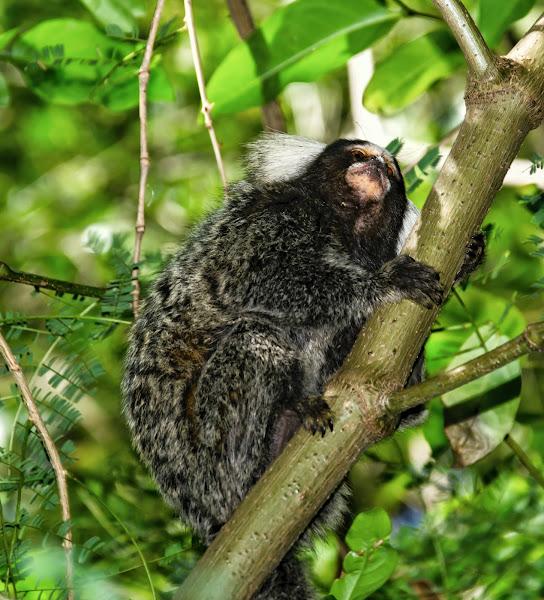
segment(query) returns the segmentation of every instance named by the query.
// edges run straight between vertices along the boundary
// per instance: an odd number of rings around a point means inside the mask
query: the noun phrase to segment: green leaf
[[[378,542],[388,537],[391,532],[391,523],[387,512],[381,508],[375,508],[370,511],[359,513],[354,520],[346,536],[346,542],[351,550],[358,552],[372,548]]]
[[[428,89],[434,83],[449,76],[464,64],[464,59],[451,32],[444,30],[438,30],[416,39],[398,48],[384,60],[377,65],[374,73],[364,93],[363,102],[367,109],[374,112],[393,113],[414,100]]]
[[[329,593],[340,600],[363,600],[382,586],[389,578],[396,568],[397,560],[397,552],[389,547],[380,546],[362,556],[349,552],[345,559],[343,565],[346,574],[340,579],[335,580]]]
[[[90,23],[71,19],[53,19],[42,23],[24,33],[13,45],[13,56],[27,63],[24,73],[29,87],[39,96],[48,102],[71,105],[89,101],[101,102],[114,110],[123,110],[138,105],[138,71],[142,58],[133,54],[134,44],[111,39]],[[153,65],[148,98],[152,100],[172,100],[174,96],[172,88],[161,66],[157,64],[161,57],[156,57]]]
[[[405,176],[406,188],[406,193],[409,194],[413,192],[425,179],[428,175],[429,169],[436,167],[441,157],[438,147],[433,147],[428,151],[414,167],[407,172]]]
[[[495,47],[500,41],[503,35],[509,28],[513,22],[525,16],[534,5],[536,0],[509,0],[505,2],[497,2],[497,0],[479,0],[479,13],[478,26],[485,40],[490,47]]]
[[[397,137],[390,142],[389,143],[386,147],[386,148],[389,152],[395,156],[397,156],[399,152],[400,152],[404,145],[404,141],[400,138]]]
[[[137,19],[145,16],[146,12],[145,0],[80,0],[99,22],[105,27],[110,25],[114,25],[121,29],[123,33],[130,33],[137,30]]]
[[[0,34],[0,50],[3,50],[13,39],[20,30],[20,27],[17,27],[4,32]]]
[[[324,0],[299,0],[275,11],[254,34],[231,51],[212,76],[208,88],[208,95],[215,103],[214,114],[226,114],[263,104],[275,98],[288,83],[295,81],[313,81],[322,75],[345,64],[350,57],[371,45],[388,32],[399,17],[399,13],[390,12],[374,0],[345,0],[335,3]]]

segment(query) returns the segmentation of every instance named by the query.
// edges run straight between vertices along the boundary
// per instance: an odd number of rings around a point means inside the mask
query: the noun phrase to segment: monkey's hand
[[[300,418],[305,428],[313,434],[319,431],[323,438],[328,428],[332,433],[333,429],[333,423],[332,414],[328,405],[321,396],[310,396],[296,402],[294,409]]]
[[[428,308],[441,304],[444,298],[444,289],[440,281],[439,274],[432,266],[416,261],[412,257],[403,254],[396,257],[384,265],[376,274],[379,278],[379,287],[383,289],[385,302],[406,299],[412,300]]]

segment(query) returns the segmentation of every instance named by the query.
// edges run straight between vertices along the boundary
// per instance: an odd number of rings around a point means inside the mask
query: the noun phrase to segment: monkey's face
[[[345,173],[345,179],[348,187],[352,189],[361,204],[380,203],[391,189],[393,180],[400,180],[400,173],[394,157],[390,153],[378,146],[368,142],[362,142],[348,146],[345,150],[351,162]]]
[[[337,212],[353,224],[356,234],[383,226],[387,227],[390,217],[405,210],[406,203],[403,179],[394,156],[386,150],[370,142],[358,140],[338,140],[325,149],[322,155],[322,172],[326,183],[322,183],[322,187]]]

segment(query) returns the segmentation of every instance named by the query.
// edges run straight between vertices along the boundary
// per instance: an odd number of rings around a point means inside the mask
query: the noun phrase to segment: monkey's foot
[[[319,396],[309,396],[297,402],[294,408],[301,419],[305,429],[312,432],[313,436],[318,430],[323,437],[329,428],[332,433],[333,429],[333,416],[327,403]]]

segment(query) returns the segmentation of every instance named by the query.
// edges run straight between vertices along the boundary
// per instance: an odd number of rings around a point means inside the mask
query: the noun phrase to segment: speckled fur
[[[368,142],[340,140],[325,148],[316,142],[269,136],[250,149],[247,180],[232,186],[224,206],[204,220],[158,278],[132,331],[123,384],[125,412],[135,445],[154,476],[164,497],[208,544],[293,432],[292,419],[324,433],[331,415],[320,397],[325,383],[343,362],[360,328],[377,306],[407,298],[428,306],[441,302],[442,288],[433,268],[396,254],[418,212],[405,197],[404,184],[393,156]],[[301,567],[291,552],[258,594],[260,600],[306,599],[315,597]],[[388,190],[381,202],[366,201],[363,190],[348,187],[346,173],[357,162],[373,164],[370,176],[386,173]],[[318,522],[333,527],[342,519],[346,489],[342,488],[321,511]],[[353,148],[362,148],[369,156],[362,159]]]

